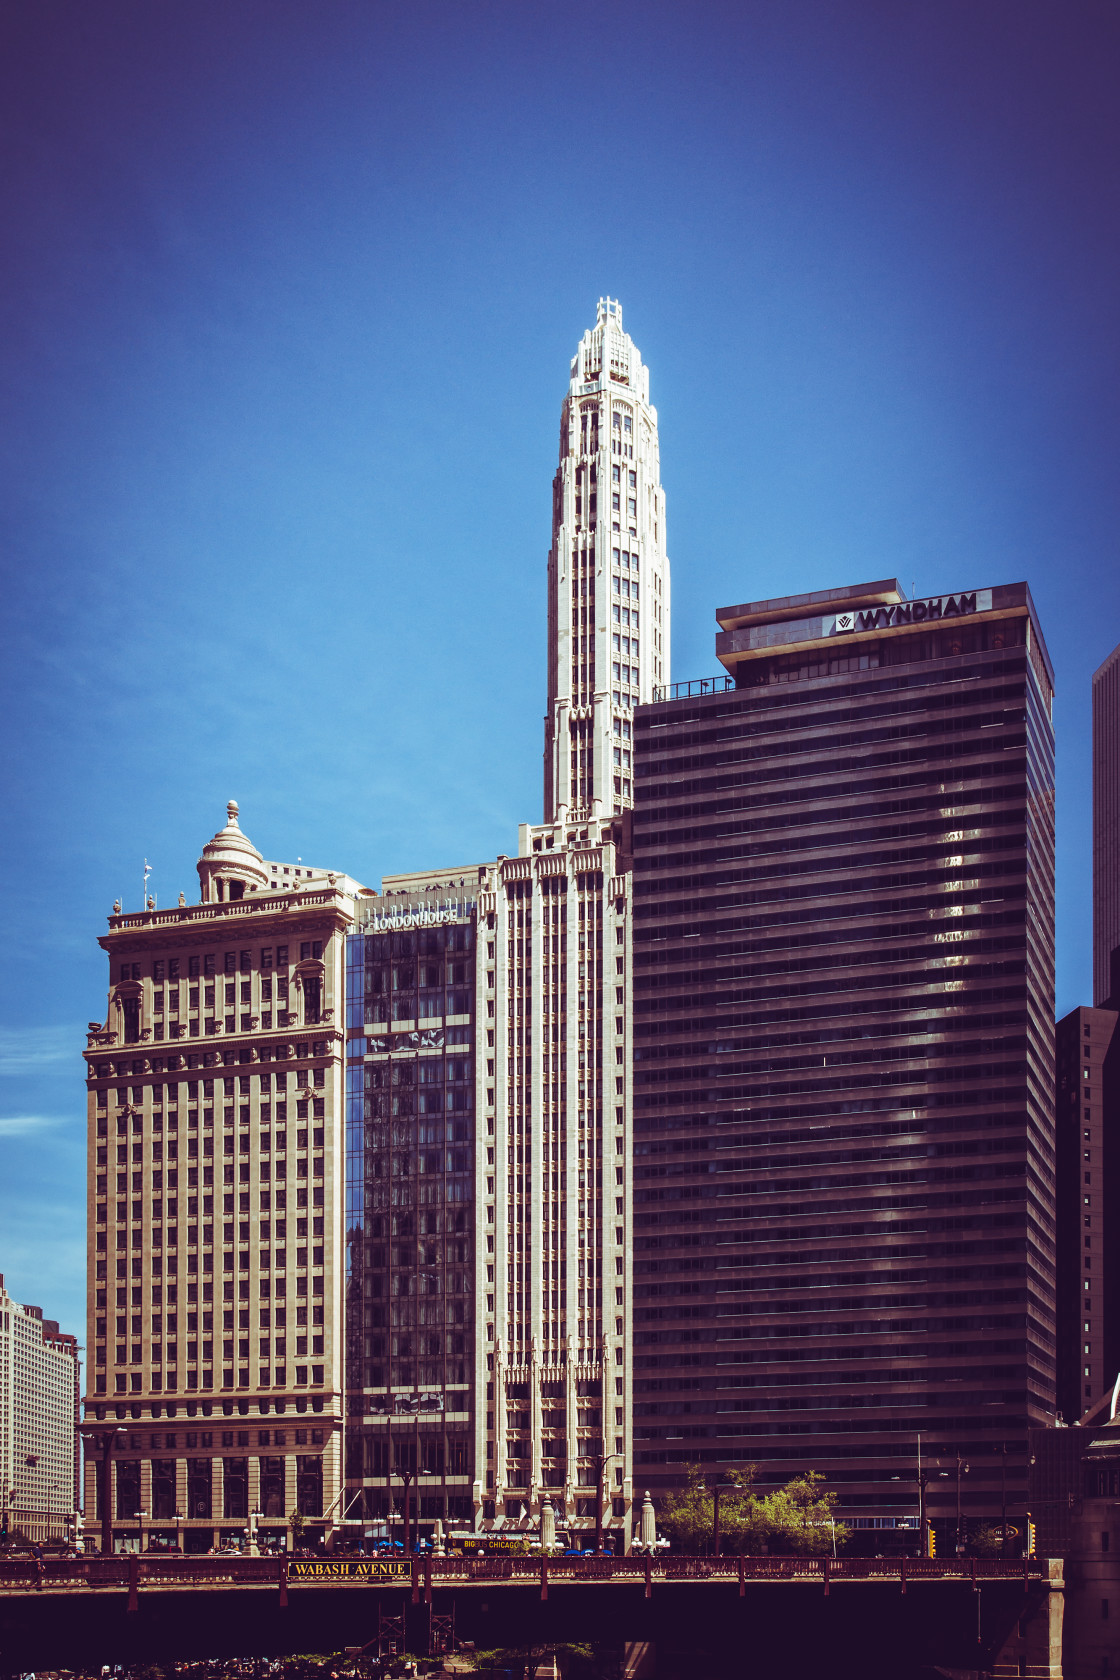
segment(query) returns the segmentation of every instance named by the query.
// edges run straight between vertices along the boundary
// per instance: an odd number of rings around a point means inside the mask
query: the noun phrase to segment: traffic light
[[[931,1558],[936,1557],[936,1533],[931,1523],[927,1529],[927,1550],[926,1555]]]
[[[1032,1557],[1036,1556],[1036,1546],[1037,1536],[1036,1525],[1029,1512],[1027,1513],[1026,1522],[1026,1557]]]

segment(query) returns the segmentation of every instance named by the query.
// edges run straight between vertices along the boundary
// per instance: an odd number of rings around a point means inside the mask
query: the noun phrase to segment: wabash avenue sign
[[[833,626],[833,634],[883,629],[939,621],[989,610],[991,606],[991,590],[977,591],[896,604],[836,615]]]
[[[325,1583],[338,1579],[355,1579],[373,1581],[397,1581],[411,1577],[411,1562],[402,1558],[368,1559],[345,1558],[336,1560],[291,1560],[288,1565],[289,1582],[310,1581]]]

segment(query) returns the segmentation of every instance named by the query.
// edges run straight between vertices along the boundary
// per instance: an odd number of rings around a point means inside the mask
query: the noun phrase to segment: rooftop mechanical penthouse
[[[633,1423],[635,1478],[654,1489],[680,1482],[686,1460],[717,1467],[757,1462],[765,1482],[817,1467],[839,1491],[849,1519],[888,1525],[918,1517],[917,1435],[929,1477],[928,1515],[949,1515],[958,1451],[970,1462],[961,1497],[967,1515],[999,1514],[1002,1447],[1007,1446],[1009,1502],[1021,1510],[1028,1426],[1054,1417],[1053,806],[1052,671],[1028,589],[1023,583],[908,602],[894,579],[816,594],[749,603],[720,610],[717,651],[729,677],[668,688],[635,715],[634,904]]]

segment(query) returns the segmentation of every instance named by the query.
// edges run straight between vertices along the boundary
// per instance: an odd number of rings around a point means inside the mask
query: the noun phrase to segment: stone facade
[[[241,1533],[253,1511],[278,1540],[296,1510],[312,1523],[327,1520],[341,1493],[342,1355],[343,1020],[345,937],[364,889],[341,874],[265,862],[239,831],[236,805],[200,860],[201,903],[112,916],[101,942],[110,960],[107,1020],[91,1024],[88,1037],[88,1361],[84,1429],[99,1444],[109,1423],[121,1430],[113,1457],[112,1519],[121,1543],[138,1543],[145,1524],[165,1541],[205,1550],[220,1531]],[[86,1464],[86,1519],[100,1514],[96,1450]]]

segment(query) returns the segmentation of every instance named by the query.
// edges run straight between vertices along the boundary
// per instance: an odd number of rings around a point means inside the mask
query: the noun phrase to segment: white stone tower
[[[592,820],[619,814],[632,805],[631,709],[669,681],[670,585],[656,410],[649,403],[649,374],[633,341],[623,330],[621,304],[600,297],[595,327],[585,333],[572,363],[569,390],[562,408],[559,463],[553,486],[553,538],[549,556],[548,707],[545,730],[544,822]]]

